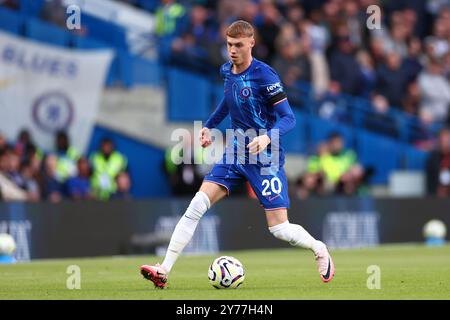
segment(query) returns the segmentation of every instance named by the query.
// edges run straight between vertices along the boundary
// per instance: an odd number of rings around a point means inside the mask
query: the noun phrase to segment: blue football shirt
[[[277,120],[275,108],[277,104],[282,102],[287,99],[282,84],[278,75],[272,67],[254,58],[249,67],[244,71],[238,74],[234,74],[231,70],[233,65],[231,60],[221,66],[220,72],[224,82],[224,103],[226,104],[231,120],[231,127],[236,130],[237,136],[249,129],[255,129],[258,136],[266,132],[261,130],[269,130],[273,128]],[[279,147],[279,164],[283,166],[284,160],[284,153],[280,142]],[[234,145],[233,152],[236,153],[238,148],[243,146],[239,139],[234,139]],[[272,142],[264,152],[266,157],[271,157],[273,143]],[[244,156],[247,161],[248,159],[247,151]],[[244,144],[251,142],[247,139]],[[227,152],[232,150],[228,147]]]

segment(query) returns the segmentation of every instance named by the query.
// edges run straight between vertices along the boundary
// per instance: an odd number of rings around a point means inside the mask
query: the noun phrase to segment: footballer
[[[264,209],[269,231],[278,239],[289,242],[293,246],[309,249],[314,253],[320,277],[323,282],[328,282],[333,279],[335,271],[333,261],[325,244],[315,239],[301,226],[289,222],[287,211],[290,207],[287,179],[283,168],[284,160],[283,150],[278,139],[294,128],[296,121],[278,75],[270,66],[252,57],[252,49],[255,44],[253,26],[247,22],[240,20],[231,24],[227,29],[227,49],[230,60],[221,66],[220,72],[224,82],[224,97],[200,131],[200,139],[202,147],[208,147],[212,142],[210,130],[218,126],[226,116],[230,115],[235,136],[232,143],[226,147],[223,157],[204,178],[203,183],[176,226],[171,238],[164,261],[160,264],[140,266],[141,274],[159,288],[166,287],[169,274],[177,259],[191,239],[201,218],[210,207],[229,194],[235,186],[245,181],[249,182]],[[239,139],[247,131],[252,129],[261,134],[256,134],[253,139]]]

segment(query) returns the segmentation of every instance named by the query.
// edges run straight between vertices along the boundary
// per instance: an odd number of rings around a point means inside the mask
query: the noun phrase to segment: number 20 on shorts
[[[278,194],[281,192],[282,188],[282,184],[279,178],[278,177],[274,177],[271,179],[264,179],[262,182],[262,188],[263,186],[262,195],[265,196],[269,196],[273,194],[271,193]],[[270,192],[269,190],[270,187]]]

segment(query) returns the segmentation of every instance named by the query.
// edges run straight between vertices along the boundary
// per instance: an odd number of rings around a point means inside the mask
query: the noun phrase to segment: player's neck
[[[251,55],[250,58],[241,64],[237,65],[238,64],[233,64],[232,71],[232,73],[237,74],[241,73],[247,69],[251,64],[253,60],[253,58]]]

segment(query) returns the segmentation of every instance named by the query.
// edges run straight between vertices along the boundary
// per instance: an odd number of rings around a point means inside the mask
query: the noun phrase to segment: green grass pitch
[[[429,248],[422,245],[390,245],[367,249],[337,250],[332,251],[336,267],[336,275],[332,282],[325,284],[320,280],[312,253],[299,249],[258,250],[248,251],[224,252],[220,254],[235,256],[243,263],[246,271],[246,280],[238,289],[218,290],[210,286],[207,277],[207,269],[212,260],[218,256],[182,256],[172,271],[167,290],[154,289],[152,283],[143,279],[139,272],[139,265],[157,262],[160,258],[149,256],[48,260],[44,260],[13,265],[0,265],[0,299],[161,299],[184,300],[211,299],[223,300],[240,299],[450,299],[450,246],[435,248]],[[69,276],[66,272],[69,265],[78,265],[81,271],[81,289],[68,290],[66,283]],[[369,290],[367,286],[368,279],[372,274],[367,273],[368,267],[373,265],[379,266],[381,273],[381,288]]]

